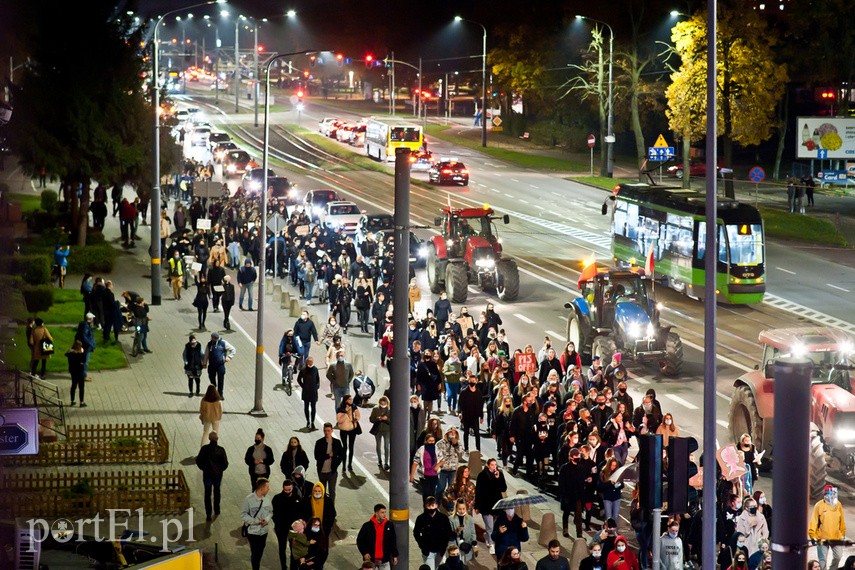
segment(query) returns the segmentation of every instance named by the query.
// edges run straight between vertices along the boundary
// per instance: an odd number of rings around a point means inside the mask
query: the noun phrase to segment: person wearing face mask
[[[763,491],[758,490],[754,492],[753,496],[758,505],[759,512],[763,515],[766,521],[769,531],[770,536],[772,532],[771,524],[772,526],[772,507],[768,503],[767,497]]]
[[[440,398],[440,393],[442,389],[442,381],[437,363],[433,361],[433,355],[431,350],[424,350],[422,356],[422,360],[418,365],[416,372],[416,385],[418,393],[420,393],[425,407],[426,414],[430,415],[433,409],[434,402]]]
[[[336,362],[327,368],[326,377],[330,382],[332,387],[336,411],[340,408],[344,397],[348,395],[349,389],[355,375],[353,367],[351,363],[345,361],[344,355],[344,351],[340,350],[336,355]]]
[[[469,513],[465,499],[461,498],[455,502],[449,517],[451,535],[450,539],[455,547],[459,547],[459,559],[463,564],[467,564],[476,556],[478,551],[476,531],[474,521],[474,517]]]
[[[613,400],[616,410],[618,404],[623,403],[628,411],[634,410],[634,405],[632,397],[628,394],[627,389],[627,384],[624,382],[620,382],[617,387],[617,391],[614,396]]]
[[[306,534],[308,539],[308,551],[304,568],[315,570],[322,570],[327,559],[329,551],[329,543],[328,534],[324,531],[321,520],[316,517],[310,520],[306,530]]]
[[[309,431],[315,429],[316,408],[319,396],[320,382],[318,370],[315,366],[313,357],[308,357],[304,366],[297,376],[297,382],[301,389],[301,398],[304,404],[304,413],[306,421],[306,427]]]
[[[758,506],[756,502],[753,498],[747,498],[743,504],[743,512],[736,518],[736,531],[740,533],[744,536],[744,543],[749,557],[759,550],[759,539],[769,539],[769,532],[765,519],[758,511]]]
[[[372,409],[369,420],[372,425],[370,432],[375,438],[375,445],[378,464],[378,469],[389,471],[389,465],[391,444],[390,440],[391,426],[391,412],[389,404],[389,400],[385,395],[380,397],[377,405]]]
[[[372,562],[377,570],[390,570],[391,566],[397,565],[398,552],[396,541],[396,535],[394,525],[386,518],[387,510],[384,504],[375,504],[374,509],[374,514],[371,519],[362,525],[356,539],[357,547],[364,560]]]
[[[413,532],[414,537],[421,551],[423,561],[432,569],[436,568],[441,561],[449,542],[453,537],[446,517],[438,513],[438,503],[435,497],[430,496],[425,501],[424,510],[415,520]]]
[[[279,556],[282,570],[287,570],[288,552],[287,554],[288,534],[292,523],[304,516],[307,506],[303,499],[294,493],[294,482],[287,478],[283,483],[281,492],[274,496],[271,502],[272,508],[272,520],[274,524],[274,530],[278,538]]]
[[[492,438],[496,440],[499,457],[503,467],[507,467],[509,458],[512,451],[513,445],[510,440],[510,428],[512,415],[514,410],[513,399],[509,396],[504,396],[500,405],[496,412],[495,419],[492,425]]]
[[[749,570],[756,570],[760,567],[764,557],[768,553],[770,553],[770,543],[768,539],[760,539],[758,542],[758,550],[749,556],[748,563]],[[851,567],[848,565],[844,565],[845,568]]]
[[[188,341],[185,345],[183,353],[184,370],[188,381],[188,397],[192,397],[195,383],[195,394],[200,395],[200,381],[202,368],[203,358],[202,346],[197,340],[196,336],[191,334]]]
[[[491,536],[494,542],[496,552],[504,553],[511,548],[521,551],[521,543],[529,541],[529,535],[527,524],[520,516],[516,514],[514,508],[508,508],[503,511],[496,518]]]
[[[820,567],[825,570],[829,551],[830,549],[832,554],[831,566],[832,570],[836,570],[839,566],[843,551],[843,545],[829,545],[827,541],[839,541],[845,538],[846,528],[843,509],[838,499],[838,489],[832,485],[826,485],[824,489],[824,498],[814,505],[810,519],[808,531],[808,535],[811,540],[817,543],[817,551]]]
[[[740,552],[735,555],[731,564],[727,570],[748,570],[747,556],[744,552]]]
[[[629,548],[625,537],[618,535],[615,539],[615,548],[608,555],[606,563],[607,570],[640,570],[638,559],[632,549]]]
[[[417,442],[426,422],[426,415],[424,409],[421,405],[418,396],[414,395],[410,397],[409,415],[410,417],[410,455],[413,455],[418,446]]]
[[[435,496],[441,500],[446,489],[453,484],[457,470],[463,460],[464,451],[459,441],[459,434],[456,429],[450,428],[445,432],[444,437],[438,440],[436,446],[439,453],[444,457],[440,468],[438,472],[439,478]]]
[[[311,497],[307,500],[306,516],[319,519],[324,533],[329,536],[335,522],[337,514],[334,504],[334,500],[326,493],[324,485],[319,482],[313,485]]]
[[[562,520],[563,536],[569,539],[569,513],[574,512],[575,529],[577,538],[582,537],[582,508],[583,496],[582,492],[586,484],[592,482],[592,476],[590,472],[581,461],[581,452],[577,449],[570,449],[568,454],[569,460],[561,468],[558,475],[558,491],[562,513]]]
[[[341,400],[341,404],[336,410],[336,426],[340,431],[341,439],[344,451],[344,458],[342,462],[342,466],[343,474],[345,471],[344,465],[350,473],[354,472],[352,464],[355,451],[355,444],[356,436],[363,432],[359,424],[360,414],[358,408],[353,405],[353,400],[351,394],[345,394]]]
[[[297,344],[301,357],[301,366],[305,361],[306,357],[308,356],[312,341],[318,342],[318,333],[313,321],[310,320],[308,311],[303,311],[300,317],[293,326],[294,335],[299,341]]]
[[[523,397],[521,405],[515,409],[511,418],[510,433],[510,441],[515,447],[515,459],[512,474],[516,474],[523,462],[525,462],[526,474],[532,477],[534,468],[534,458],[532,446],[537,412],[534,406],[534,395],[528,394]]]
[[[458,400],[461,388],[462,365],[459,359],[457,350],[453,349],[449,351],[448,357],[443,366],[443,377],[445,381],[447,402],[449,413],[456,413],[458,409]]]
[[[662,422],[662,415],[655,406],[653,398],[649,396],[645,396],[641,405],[634,409],[632,423],[635,428],[637,435],[655,434]]]
[[[746,479],[751,483],[746,488],[747,492],[753,493],[753,485],[759,477],[759,464],[763,454],[758,454],[749,434],[744,433],[740,436],[738,449],[744,454],[746,468],[749,470],[750,476]]]
[[[719,565],[726,568],[732,561],[733,551],[732,544],[736,535],[736,522],[742,511],[742,501],[738,495],[730,494],[721,508],[716,519],[716,539],[719,544],[720,551],[718,558]]]
[[[477,378],[470,375],[467,380],[467,388],[461,393],[459,401],[461,428],[463,432],[464,449],[467,453],[469,449],[469,436],[470,430],[474,435],[476,449],[480,452],[481,448],[480,439],[480,426],[484,421],[483,407],[484,403],[483,396],[478,387]]]
[[[579,567],[579,570],[606,570],[605,566],[605,562],[602,557],[602,549],[601,545],[597,543],[590,547],[590,555],[582,560]]]
[[[262,477],[268,480],[271,472],[270,467],[275,461],[272,449],[264,443],[265,433],[260,427],[256,432],[254,445],[250,446],[245,453],[245,463],[247,464],[253,490],[256,488],[256,480]]]
[[[682,540],[679,535],[680,525],[679,521],[674,519],[670,519],[667,524],[666,531],[662,535],[660,543],[660,566],[661,570],[683,570],[684,565]]]

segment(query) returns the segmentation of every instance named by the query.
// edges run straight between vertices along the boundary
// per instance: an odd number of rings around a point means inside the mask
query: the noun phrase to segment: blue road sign
[[[817,152],[817,158],[821,160],[829,159],[828,158],[828,150],[826,149],[818,149]]]
[[[675,155],[675,151],[674,147],[664,147],[660,148],[654,147],[648,147],[648,159],[651,161],[666,161],[672,159]]]
[[[762,182],[765,178],[765,172],[763,168],[759,166],[755,166],[750,170],[748,174],[748,178],[754,183],[758,183]]]

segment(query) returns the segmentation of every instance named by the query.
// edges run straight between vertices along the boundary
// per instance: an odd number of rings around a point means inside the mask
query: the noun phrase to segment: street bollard
[[[557,531],[555,517],[554,513],[550,512],[547,512],[543,514],[539,536],[538,543],[540,546],[547,547],[551,540],[557,539]]]
[[[302,310],[299,303],[299,299],[293,299],[292,297],[290,304],[290,309],[289,313],[291,317],[300,317]]]
[[[290,293],[286,291],[282,291],[281,296],[280,309],[290,309],[290,299],[291,301]]]

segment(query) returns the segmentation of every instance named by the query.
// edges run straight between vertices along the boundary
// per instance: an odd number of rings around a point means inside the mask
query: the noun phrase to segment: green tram
[[[663,187],[642,183],[630,183],[617,186],[612,197],[612,253],[616,264],[620,266],[644,265],[652,248],[654,260],[654,278],[675,290],[694,298],[704,299],[706,221],[705,194],[674,187]],[[762,218],[756,208],[730,199],[719,199],[717,205],[718,251],[716,294],[719,301],[730,304],[750,304],[762,302],[765,291],[765,244]],[[607,214],[609,209],[604,203],[603,214]]]

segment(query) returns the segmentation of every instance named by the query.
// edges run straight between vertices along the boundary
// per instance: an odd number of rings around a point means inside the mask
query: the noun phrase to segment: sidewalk
[[[198,419],[200,397],[188,397],[180,352],[192,331],[202,344],[208,342],[210,332],[196,332],[196,310],[191,304],[193,294],[185,294],[179,302],[171,299],[171,290],[164,280],[162,306],[151,308],[150,354],[130,359],[128,369],[92,373],[93,382],[86,384],[88,409],[67,408],[68,422],[77,424],[161,422],[172,444],[170,462],[156,467],[164,469],[183,469],[192,493],[193,521],[180,517],[187,530],[182,538],[195,540],[186,546],[197,547],[212,556],[216,551],[220,568],[248,568],[249,552],[247,540],[240,537],[239,509],[244,497],[250,492],[250,481],[242,457],[260,426],[276,458],[271,479],[271,494],[279,493],[284,478],[277,464],[290,436],[297,436],[310,455],[315,440],[322,436],[321,424],[334,418],[332,398],[325,397],[329,384],[323,380],[316,430],[307,432],[299,392],[289,397],[274,388],[280,382],[278,367],[274,365],[281,335],[296,320],[267,297],[265,327],[266,347],[264,407],[268,417],[258,418],[246,414],[253,406],[255,367],[255,326],[259,313],[234,310],[231,315],[232,332],[222,329],[222,313],[208,312],[207,330],[216,331],[236,347],[237,357],[226,366],[224,416],[220,429],[220,445],[226,449],[230,463],[222,484],[222,515],[212,523],[204,523],[202,478],[193,461],[200,445],[202,426]],[[388,473],[378,473],[373,438],[367,434],[357,438],[356,475],[338,477],[337,522],[332,534],[328,568],[353,568],[359,564],[355,541],[359,527],[371,516],[374,503],[388,503]],[[105,232],[106,241],[116,244],[119,254],[111,277],[116,292],[135,290],[148,300],[151,290],[147,255],[150,227],[141,225],[138,232],[142,239],[133,250],[120,248],[117,218],[108,217]],[[531,567],[547,550],[536,543],[542,513],[532,508],[531,540],[523,547],[524,559]],[[374,362],[378,356],[369,336],[347,335],[355,359]],[[271,531],[262,565],[265,569],[278,567],[277,540]],[[145,530],[155,537],[162,537],[161,516],[145,517]],[[479,557],[469,568],[494,568],[495,562],[482,545]],[[13,193],[34,191],[18,172],[10,185]],[[71,384],[67,374],[47,377],[66,395]],[[421,513],[421,497],[412,489],[410,495],[411,520]],[[531,485],[508,476],[509,496],[521,488],[537,492]],[[410,533],[410,567],[416,568],[422,559]],[[139,471],[151,466],[102,466],[100,470]],[[313,317],[322,323],[326,317],[325,306],[310,306]],[[483,448],[485,458],[495,451],[495,445],[487,438]],[[317,481],[317,472],[313,458],[306,478]],[[388,376],[383,370],[378,391],[375,401],[387,384]],[[64,471],[91,472],[93,467],[61,467]],[[131,337],[125,334],[120,339],[129,356]],[[69,287],[76,287],[82,276],[68,275]],[[323,363],[322,351],[313,346],[314,358]],[[456,425],[457,421],[443,417],[444,425]],[[571,540],[561,539],[566,549],[572,545]],[[11,168],[0,180],[7,181]],[[59,355],[68,347],[58,347]],[[136,526],[134,516],[129,526]]]

